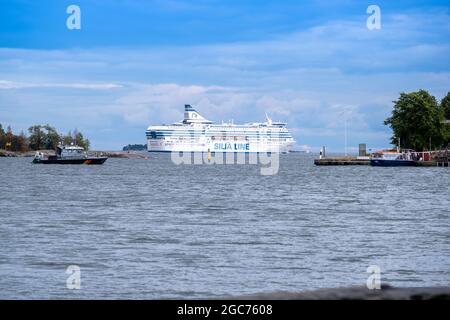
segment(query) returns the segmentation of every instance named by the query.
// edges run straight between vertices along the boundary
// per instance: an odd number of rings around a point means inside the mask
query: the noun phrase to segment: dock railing
[[[450,150],[447,148],[443,150],[428,151],[416,152],[417,151],[411,152],[412,159],[416,161],[423,161],[425,162],[430,161],[435,161],[437,166],[449,166],[450,160]]]

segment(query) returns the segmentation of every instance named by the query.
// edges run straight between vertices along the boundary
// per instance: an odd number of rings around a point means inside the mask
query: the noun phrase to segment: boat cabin
[[[380,152],[376,152],[372,154],[372,159],[387,160],[411,160],[411,153],[409,152],[400,152],[386,151],[382,151]]]
[[[60,145],[57,148],[56,152],[56,156],[59,158],[78,158],[85,157],[86,153],[85,154],[84,148],[77,146],[72,145],[68,146]]]

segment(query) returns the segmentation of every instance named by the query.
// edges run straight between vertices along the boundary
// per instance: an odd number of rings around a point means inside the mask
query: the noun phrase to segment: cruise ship
[[[184,119],[171,125],[149,126],[146,131],[147,141],[147,147],[149,152],[229,152],[237,153],[268,152],[279,152],[286,153],[291,149],[295,142],[287,128],[285,123],[272,121],[266,114],[266,122],[260,123],[252,123],[240,125],[234,124],[233,122],[217,124],[204,118],[190,105],[185,105]]]

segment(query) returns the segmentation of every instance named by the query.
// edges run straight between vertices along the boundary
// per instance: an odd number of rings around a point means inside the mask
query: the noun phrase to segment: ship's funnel
[[[185,106],[184,120],[182,121],[185,123],[212,123],[212,122],[206,119],[199,114],[191,105],[187,104]]]

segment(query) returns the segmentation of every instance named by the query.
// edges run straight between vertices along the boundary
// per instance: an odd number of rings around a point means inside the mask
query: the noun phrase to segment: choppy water
[[[261,177],[258,166],[242,165],[215,166],[173,165],[167,155],[154,155],[148,160],[124,159],[110,159],[102,166],[31,165],[30,158],[0,158],[0,298],[194,298],[277,290],[294,290],[366,284],[368,265],[380,265],[382,281],[397,286],[429,286],[450,284],[450,170],[446,168],[374,168],[366,166],[336,167],[314,167],[312,155],[293,154],[282,156],[279,175]],[[81,290],[66,289],[66,267],[77,264],[81,269]]]

